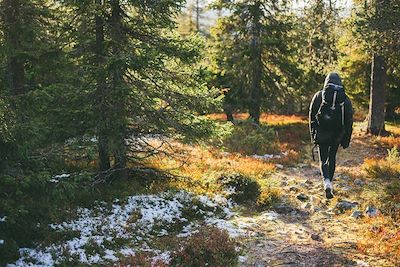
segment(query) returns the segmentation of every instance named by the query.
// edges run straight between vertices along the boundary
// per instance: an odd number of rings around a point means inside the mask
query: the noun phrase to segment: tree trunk
[[[228,108],[224,108],[226,109],[224,110],[227,118],[227,121],[234,122],[234,119],[232,109]]]
[[[104,18],[100,15],[103,7],[103,0],[96,0],[96,5],[98,9],[98,12],[95,19],[96,27],[96,64],[97,69],[96,74],[97,89],[96,95],[98,99],[96,106],[97,111],[100,116],[100,120],[98,126],[98,144],[99,166],[100,171],[106,171],[110,169],[109,144],[109,139],[108,134],[110,133],[109,128],[107,116],[109,109],[107,106],[107,89],[106,84],[105,61],[104,31]]]
[[[368,123],[367,132],[374,135],[380,135],[385,133],[385,109],[386,79],[386,66],[385,57],[378,55],[374,55],[373,58],[371,70],[371,81],[370,98],[368,119]]]
[[[111,38],[112,52],[114,57],[115,63],[112,69],[112,90],[114,114],[114,120],[112,129],[115,131],[113,144],[114,150],[115,163],[114,168],[119,170],[118,175],[122,178],[127,178],[127,172],[126,167],[127,165],[127,147],[125,141],[127,133],[126,111],[126,107],[125,103],[127,95],[126,94],[126,87],[124,83],[124,76],[126,69],[124,61],[119,59],[121,54],[121,49],[123,46],[125,40],[123,32],[123,20],[122,22],[123,11],[121,8],[119,0],[111,0],[111,16],[110,20],[111,24]]]
[[[256,3],[253,8],[253,24],[252,28],[251,51],[252,68],[251,70],[252,76],[250,92],[249,111],[250,118],[255,122],[253,123],[259,124],[260,115],[261,97],[261,84],[263,67],[262,60],[262,52],[260,40],[261,29],[260,20],[260,4]]]
[[[200,31],[200,11],[199,0],[196,0],[196,32],[199,33]]]
[[[25,82],[25,77],[24,60],[19,53],[20,53],[22,49],[21,44],[20,20],[21,12],[21,4],[19,0],[2,0],[4,1],[2,6],[3,12],[5,42],[8,49],[7,54],[7,80],[11,95],[17,95],[26,93],[27,89]]]

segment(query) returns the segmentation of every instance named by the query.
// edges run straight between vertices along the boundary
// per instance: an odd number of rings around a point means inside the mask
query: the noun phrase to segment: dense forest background
[[[309,1],[300,5],[289,2],[249,1],[217,1],[208,3],[197,1],[186,4],[182,1],[109,1],[2,1],[1,26],[1,134],[2,166],[30,158],[35,149],[74,138],[95,137],[98,143],[99,170],[124,169],[129,160],[137,161],[137,151],[130,151],[125,141],[129,137],[133,143],[147,134],[158,134],[195,140],[209,137],[214,128],[202,115],[223,110],[231,121],[233,112],[249,112],[250,118],[258,124],[261,111],[290,114],[307,112],[309,100],[315,91],[319,90],[327,73],[336,70],[342,75],[347,91],[360,113],[368,109],[371,86],[388,92],[379,95],[384,106],[380,105],[379,113],[386,111],[386,118],[394,118],[399,104],[399,60],[398,5],[390,1],[356,1],[351,5],[333,1]],[[203,13],[211,10],[211,19],[203,19]],[[373,71],[373,63],[380,65]]]
[[[211,145],[226,149],[255,131],[254,140],[242,145],[241,151],[251,154],[261,147],[274,148],[269,142],[278,135],[270,128],[268,118],[263,120],[263,114],[306,115],[313,94],[321,89],[327,72],[336,71],[341,75],[347,93],[353,102],[358,120],[368,120],[365,131],[377,135],[386,135],[385,121],[397,121],[400,111],[400,6],[399,1],[383,0],[356,0],[352,1],[320,0],[295,1],[253,0],[233,1],[174,0],[0,0],[0,180],[1,204],[0,217],[7,215],[14,220],[5,229],[8,248],[3,250],[4,262],[14,259],[18,247],[29,244],[44,234],[33,230],[28,222],[31,218],[52,217],[45,210],[35,211],[32,204],[45,205],[57,198],[57,203],[81,203],[102,186],[133,177],[150,175],[169,178],[170,172],[149,163],[148,159],[158,155],[175,158],[181,148],[173,143]],[[69,185],[50,190],[47,182],[52,175],[63,172],[79,173]],[[235,125],[244,113],[249,123]],[[36,202],[46,190],[52,191],[41,202]],[[76,197],[76,190],[88,193],[82,198]],[[214,119],[220,116],[233,123]],[[295,129],[304,133],[306,128]]]

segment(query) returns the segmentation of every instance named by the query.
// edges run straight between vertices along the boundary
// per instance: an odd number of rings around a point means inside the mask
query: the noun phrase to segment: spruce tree
[[[214,72],[216,73],[216,83],[228,90],[226,94],[225,106],[232,110],[241,106],[235,103],[243,103],[250,114],[250,118],[258,125],[262,106],[266,110],[272,109],[284,102],[283,97],[296,80],[298,74],[291,47],[290,32],[292,23],[285,1],[264,1],[250,0],[237,2],[223,1],[217,1],[215,7],[219,9],[226,9],[229,15],[220,19],[217,25],[212,31],[213,51]]]
[[[201,45],[201,41],[197,39],[182,40],[175,32],[174,16],[182,9],[183,1],[165,1],[151,2],[129,1],[122,4],[117,0],[102,1],[94,0],[83,3],[74,1],[62,1],[62,8],[69,11],[75,20],[71,21],[70,38],[74,44],[68,53],[75,59],[76,67],[87,82],[82,82],[81,87],[88,91],[84,104],[92,107],[86,119],[92,128],[87,134],[94,132],[97,137],[99,158],[99,170],[104,171],[109,170],[121,177],[127,177],[128,162],[136,162],[163,149],[148,141],[150,135],[158,135],[157,140],[164,143],[167,138],[195,139],[208,136],[212,131],[212,123],[201,116],[212,102],[217,102],[212,92],[200,82],[202,75],[200,66],[196,67],[196,62],[200,55],[198,49]]]
[[[398,50],[400,47],[400,27],[399,23],[400,13],[399,4],[397,1],[377,0],[364,1],[357,6],[358,16],[354,23],[356,30],[357,37],[365,40],[366,51],[369,55],[371,59],[371,85],[367,132],[376,135],[385,134],[385,113],[386,93],[388,85],[388,76],[396,76],[395,70],[398,63]],[[398,88],[395,84],[393,89]]]

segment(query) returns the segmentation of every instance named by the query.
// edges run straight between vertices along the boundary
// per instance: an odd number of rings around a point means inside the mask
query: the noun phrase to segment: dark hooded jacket
[[[353,118],[353,112],[352,105],[350,99],[346,96],[344,103],[344,127],[333,132],[329,132],[323,133],[332,136],[332,138],[327,138],[331,140],[330,144],[341,144],[343,148],[348,148],[350,141],[352,132]],[[313,139],[316,131],[320,131],[319,126],[316,120],[316,115],[320,107],[322,100],[322,90],[316,93],[313,98],[310,105],[309,114],[309,123],[311,138]],[[336,85],[343,86],[340,76],[336,73],[331,73],[327,75],[325,80],[323,90],[328,87],[331,83]]]

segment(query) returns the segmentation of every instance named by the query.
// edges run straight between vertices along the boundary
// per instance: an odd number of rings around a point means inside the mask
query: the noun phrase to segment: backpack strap
[[[335,104],[337,95],[337,91],[335,90],[333,95],[333,99],[331,109],[334,109],[335,108]]]
[[[341,105],[342,117],[342,126],[344,126],[345,115],[344,108],[344,102],[343,102],[339,105]]]

